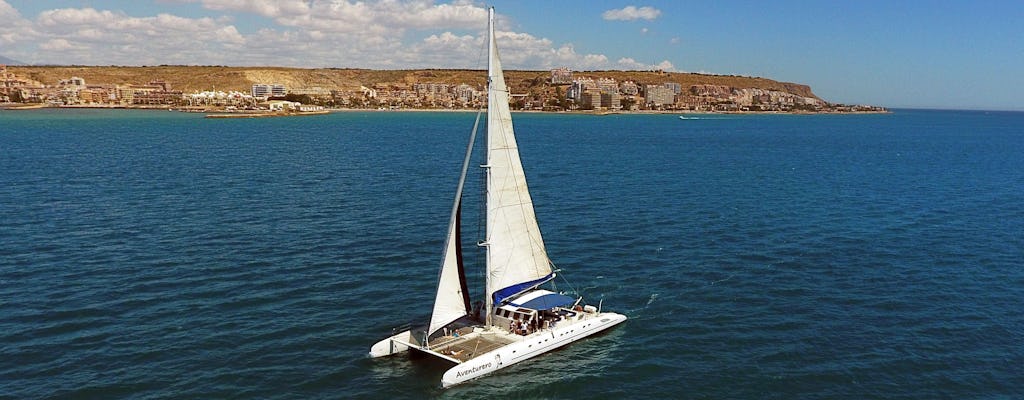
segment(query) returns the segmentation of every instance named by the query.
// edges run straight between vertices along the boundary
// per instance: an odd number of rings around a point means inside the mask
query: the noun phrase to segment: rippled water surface
[[[576,289],[631,319],[610,332],[447,391],[437,388],[443,366],[404,357],[365,359],[368,347],[398,325],[429,314],[447,216],[474,113],[339,113],[323,116],[245,120],[207,120],[198,115],[153,111],[0,111],[0,398],[600,398],[816,398],[847,399],[1024,398],[1024,114],[901,110],[889,115],[829,116],[710,116],[686,121],[671,115],[592,116],[515,114],[520,147],[550,256]],[[477,239],[479,200],[469,199],[465,227],[467,244]],[[483,275],[473,272],[470,288],[478,298]],[[474,198],[481,182],[474,176],[468,190]],[[480,262],[476,251],[466,250],[470,262]]]

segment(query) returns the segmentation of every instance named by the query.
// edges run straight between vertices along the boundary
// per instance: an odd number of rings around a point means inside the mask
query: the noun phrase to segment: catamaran
[[[547,254],[528,189],[515,138],[509,106],[509,92],[505,82],[495,41],[494,12],[492,7],[488,13],[488,89],[486,162],[482,167],[486,176],[486,220],[485,239],[477,244],[486,249],[485,300],[477,313],[471,306],[461,248],[461,209],[462,195],[480,117],[474,125],[464,161],[449,222],[432,313],[426,326],[404,330],[374,344],[369,351],[369,357],[382,357],[411,351],[427,354],[455,364],[442,375],[441,387],[450,387],[534,357],[615,326],[628,318],[623,314],[603,311],[601,302],[596,306],[584,303],[582,297],[572,297],[541,287],[553,280],[557,272]]]

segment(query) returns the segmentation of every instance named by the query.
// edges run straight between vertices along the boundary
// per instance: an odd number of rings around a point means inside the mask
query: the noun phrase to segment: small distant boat
[[[396,328],[391,336],[374,344],[369,351],[369,357],[382,357],[410,351],[426,354],[451,363],[441,380],[441,387],[450,387],[529,359],[610,328],[626,320],[623,314],[602,311],[600,302],[597,306],[584,304],[582,297],[571,297],[540,287],[554,280],[557,271],[548,257],[534,211],[516,141],[509,106],[509,92],[504,79],[494,35],[494,11],[492,7],[489,12],[488,98],[487,123],[486,188],[486,239],[478,244],[486,249],[485,300],[478,313],[471,307],[463,261],[460,236],[462,192],[471,157],[477,124],[473,127],[449,221],[432,314],[424,326]]]
[[[686,120],[696,120],[701,119],[703,118],[697,117],[679,116],[679,119]]]
[[[9,103],[0,108],[0,109],[13,110],[28,110],[39,109],[48,107],[48,105],[44,103]]]

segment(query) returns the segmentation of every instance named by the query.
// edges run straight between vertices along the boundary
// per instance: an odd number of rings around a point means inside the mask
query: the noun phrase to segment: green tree
[[[621,106],[623,110],[630,110],[636,103],[635,99],[631,97],[624,97],[620,99],[620,106]]]
[[[561,87],[557,86],[555,88],[555,96],[554,105],[564,110],[567,106],[566,101],[565,94]]]
[[[309,95],[303,94],[302,95],[289,93],[284,98],[284,100],[294,102],[298,102],[304,104],[315,104],[316,102]]]

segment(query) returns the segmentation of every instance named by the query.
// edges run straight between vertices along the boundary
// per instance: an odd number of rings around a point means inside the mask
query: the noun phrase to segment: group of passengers
[[[509,331],[516,334],[525,336],[533,332],[535,329],[532,324],[525,320],[519,321],[521,320],[513,319],[509,321],[510,323]]]
[[[551,308],[553,309],[540,311],[538,318],[526,320],[511,319],[509,329],[510,332],[521,335],[528,335],[540,329],[550,329],[555,327],[557,322],[565,318],[565,315],[556,308]],[[576,314],[568,310],[567,314]]]

